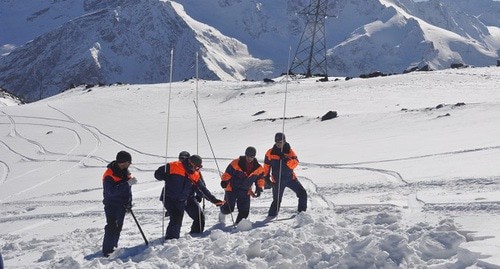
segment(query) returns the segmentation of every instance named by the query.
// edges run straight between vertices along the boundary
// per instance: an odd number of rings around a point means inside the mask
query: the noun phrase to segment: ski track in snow
[[[0,162],[2,169],[2,176],[0,181],[1,183],[5,183],[7,180],[8,176],[10,172],[10,168],[6,162],[0,160]]]
[[[372,161],[368,161],[351,163],[335,164],[308,164],[310,165],[314,165],[322,167],[332,167],[334,168],[342,166],[360,165],[371,164],[383,163],[392,162],[412,160],[427,158],[443,156],[452,155],[464,154],[469,153],[483,151],[500,149],[500,146],[491,146],[489,147],[475,148],[471,149],[467,149],[455,151],[430,154],[415,156],[401,158],[391,159]]]
[[[6,115],[10,122],[10,130],[11,130],[10,134],[12,137],[12,134],[14,138],[19,138],[26,141],[31,144],[35,145],[38,149],[38,152],[42,154],[46,153],[48,151],[44,148],[45,147],[36,141],[29,139],[22,135],[21,135],[17,129],[17,125],[13,117],[2,111],[2,113]]]
[[[80,160],[77,164],[63,171],[56,174],[51,177],[40,182],[30,187],[16,193],[9,195],[6,199],[10,198],[10,197],[19,195],[23,193],[28,192],[50,182],[55,179],[67,173],[72,169],[80,164],[83,160],[87,158],[92,154],[96,152],[101,142],[98,136],[90,131],[86,127],[82,126],[84,129],[89,131],[97,140],[97,144],[92,151]],[[50,162],[56,163],[60,161],[64,158],[66,158],[81,145],[81,137],[75,146],[68,152],[60,158]],[[76,124],[81,125],[75,120],[68,115],[61,111],[49,105],[53,109],[59,112],[71,120]],[[40,167],[29,171],[15,178],[18,178],[30,173],[32,173],[38,170],[45,168],[46,167]],[[14,124],[14,128],[13,126],[10,130],[14,129],[14,133],[18,134],[15,127],[15,121],[14,123],[12,119],[11,124]],[[36,159],[32,159],[23,155],[19,153],[18,154],[27,159],[31,161],[37,161]],[[4,143],[3,144],[13,152],[15,152],[14,150]]]

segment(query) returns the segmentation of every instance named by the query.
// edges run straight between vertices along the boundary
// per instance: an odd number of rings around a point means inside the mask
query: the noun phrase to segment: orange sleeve
[[[299,162],[299,161],[295,152],[291,149],[290,148],[290,153],[288,154],[290,159],[287,162],[287,166],[291,169],[293,170],[294,169],[298,166]]]

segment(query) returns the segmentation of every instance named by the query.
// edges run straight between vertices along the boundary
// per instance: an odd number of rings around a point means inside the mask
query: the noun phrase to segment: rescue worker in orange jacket
[[[285,187],[289,188],[296,193],[298,200],[298,212],[306,211],[307,207],[307,193],[306,191],[297,178],[293,170],[298,166],[299,162],[296,153],[291,149],[290,145],[286,141],[284,133],[275,133],[275,145],[265,153],[264,172],[266,180],[271,183],[273,191],[273,201],[268,212],[268,218],[273,218],[277,216],[281,203]]]
[[[194,192],[188,197],[185,210],[188,215],[193,221],[190,232],[189,233],[193,235],[204,231],[205,223],[205,215],[199,203],[203,200],[204,194],[199,190],[198,186],[193,186]],[[185,151],[180,151],[178,158],[179,161],[183,161],[191,156],[189,152]],[[164,197],[164,191],[165,187],[163,187],[159,198],[163,203]],[[165,216],[169,216],[168,207],[165,200],[164,207],[166,209]],[[200,171],[200,183],[206,186],[203,177]],[[215,199],[216,198],[212,195],[208,197],[211,199]]]
[[[125,216],[126,211],[132,207],[132,198],[131,185],[135,184],[137,181],[131,174],[128,169],[132,161],[131,155],[125,151],[119,151],[116,156],[116,160],[107,165],[107,169],[103,175],[103,201],[106,218],[106,222],[105,231],[102,248],[103,255],[107,257],[117,247]]]
[[[219,221],[223,223],[225,222],[225,215],[233,212],[236,204],[238,209],[238,213],[235,224],[248,217],[250,209],[250,196],[256,197],[260,196],[265,184],[264,177],[264,170],[255,157],[256,153],[256,149],[250,146],[245,151],[245,156],[241,156],[230,163],[221,178],[221,187],[225,189],[225,197],[226,203],[221,208],[221,212],[219,216]],[[255,192],[252,191],[252,187],[255,183]]]
[[[172,239],[179,238],[184,214],[187,205],[187,201],[193,193],[196,187],[209,201],[218,206],[224,205],[224,201],[215,198],[201,181],[201,176],[199,171],[202,167],[202,160],[200,156],[196,155],[191,155],[190,157],[182,161],[177,161],[171,162],[164,166],[159,167],[155,172],[155,179],[165,181],[165,206],[170,216],[170,220],[167,229],[165,239]]]

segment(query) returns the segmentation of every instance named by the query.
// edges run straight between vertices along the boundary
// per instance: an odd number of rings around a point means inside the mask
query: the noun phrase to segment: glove
[[[131,178],[126,182],[131,186],[137,183],[137,179],[135,177],[133,177]]]
[[[278,155],[280,158],[280,159],[284,160],[282,159],[286,159],[285,153],[283,152],[279,152]]]
[[[253,197],[260,197],[261,194],[263,190],[259,187],[257,187],[255,191],[255,196]]]
[[[195,198],[198,203],[200,203],[202,201],[203,197],[202,196],[197,194],[196,196],[195,194]]]
[[[217,199],[213,200],[215,201],[212,201],[213,204],[217,206],[221,206],[226,203],[225,202],[225,201]]]
[[[229,183],[229,181],[221,181],[220,184],[223,189],[225,189]]]

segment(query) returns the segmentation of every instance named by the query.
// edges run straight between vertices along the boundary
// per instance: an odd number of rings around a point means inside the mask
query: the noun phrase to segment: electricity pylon
[[[300,13],[306,16],[306,22],[305,29],[301,37],[289,71],[293,74],[305,74],[306,77],[310,77],[316,75],[327,77],[326,43],[325,28],[325,24],[327,16],[327,12],[328,0],[311,0],[309,6]]]

